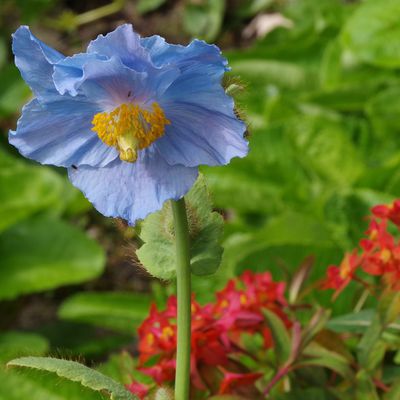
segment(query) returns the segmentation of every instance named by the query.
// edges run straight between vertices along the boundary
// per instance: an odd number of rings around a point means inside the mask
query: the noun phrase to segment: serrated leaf
[[[215,273],[221,261],[223,249],[220,243],[223,232],[223,221],[221,216],[213,211],[204,179],[201,175],[194,186],[185,197],[190,235],[191,269],[195,275],[207,275]],[[169,202],[164,205],[162,210],[147,217],[142,226],[141,237],[144,243],[137,253],[139,260],[152,275],[161,279],[172,279],[175,275],[175,244],[172,214]]]
[[[105,257],[101,247],[79,230],[61,221],[48,217],[36,217],[36,218],[24,221],[3,232],[0,236],[0,251],[1,257],[0,280],[0,299],[12,299],[19,295],[51,289],[63,285],[80,283],[99,276],[103,272]]]
[[[63,360],[59,359],[43,357],[23,357],[11,361],[6,365],[13,367],[24,367],[56,373],[58,376],[74,382],[78,382],[82,385],[96,391],[107,394],[112,400],[133,400],[137,399],[134,395],[124,388],[124,386],[99,372],[74,361]]]
[[[279,365],[283,365],[286,361],[287,362],[291,354],[291,340],[287,330],[281,319],[274,313],[268,310],[263,310],[263,313],[271,332],[274,344],[274,350]]]
[[[150,400],[173,400],[174,398],[174,390],[169,387],[165,386],[165,387],[156,388],[154,392],[149,399]]]
[[[36,370],[21,369],[17,370],[9,368],[8,371],[0,367],[0,400],[22,400],[22,399],[37,400],[104,400],[105,398],[102,394],[83,387],[78,383],[64,380],[60,385],[60,378],[53,374],[45,374]]]
[[[86,292],[79,293],[68,298],[60,307],[58,313],[60,318],[67,320],[86,323],[133,335],[137,326],[147,317],[150,306],[150,299],[148,295],[144,294],[140,294],[119,292]]]

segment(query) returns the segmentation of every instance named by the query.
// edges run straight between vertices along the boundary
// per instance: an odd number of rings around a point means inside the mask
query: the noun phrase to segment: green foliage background
[[[239,111],[248,120],[251,152],[246,159],[235,160],[226,168],[202,168],[215,206],[225,217],[224,253],[221,268],[215,277],[195,277],[194,288],[200,301],[213,299],[213,291],[224,285],[228,278],[248,269],[259,271],[271,270],[275,278],[290,281],[301,262],[309,255],[315,256],[310,282],[318,282],[329,264],[340,262],[344,252],[355,246],[367,224],[364,218],[372,205],[400,198],[400,0],[349,2],[337,0],[226,0],[178,1],[156,0],[87,2],[46,0],[3,0],[0,7],[0,307],[3,317],[0,336],[0,363],[19,355],[58,353],[67,357],[85,357],[88,362],[96,361],[135,342],[135,328],[146,315],[151,297],[161,304],[173,289],[150,279],[133,258],[134,248],[141,246],[137,231],[99,216],[67,180],[63,171],[37,165],[21,158],[7,143],[7,130],[13,129],[21,108],[30,95],[12,62],[10,51],[10,33],[23,23],[29,23],[40,38],[68,54],[79,51],[96,34],[110,30],[123,21],[132,22],[143,35],[158,33],[183,43],[195,36],[216,42],[223,48],[232,68],[231,76],[239,76],[235,86],[244,87],[238,94]],[[24,399],[28,394],[31,400],[101,398],[71,383],[53,388],[57,378],[37,377],[36,373],[7,373],[1,368],[0,400]],[[348,290],[334,305],[330,301],[330,293],[310,292],[308,300],[333,309],[333,316],[351,313],[360,294],[357,290]],[[264,37],[244,37],[243,33],[254,18],[265,13],[281,14],[289,27],[278,27]],[[126,384],[132,379],[130,361],[119,355],[102,368],[115,377],[114,369],[126,371],[117,377]],[[312,392],[293,394],[282,399],[314,398]],[[32,312],[31,302],[40,308]]]

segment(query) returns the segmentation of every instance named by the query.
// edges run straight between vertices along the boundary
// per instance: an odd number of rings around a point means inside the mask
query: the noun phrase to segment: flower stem
[[[175,400],[188,400],[190,389],[190,362],[191,340],[191,283],[190,260],[190,252],[189,231],[185,203],[183,198],[179,200],[171,202],[174,220],[176,247],[177,288],[177,301],[178,305],[177,314],[177,348],[176,367],[175,390]]]

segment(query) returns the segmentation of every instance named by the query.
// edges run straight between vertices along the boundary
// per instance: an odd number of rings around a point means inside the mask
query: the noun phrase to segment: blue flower
[[[89,44],[87,52],[67,57],[52,49],[32,35],[28,27],[22,26],[13,34],[13,49],[16,64],[35,96],[23,109],[16,131],[10,131],[9,141],[25,156],[41,163],[66,167],[72,183],[79,188],[103,215],[125,218],[130,224],[161,208],[166,199],[180,199],[191,187],[196,179],[199,165],[225,165],[234,157],[242,157],[247,154],[248,146],[244,138],[245,124],[235,116],[233,100],[225,92],[221,85],[221,80],[228,67],[218,48],[198,40],[192,41],[188,46],[172,45],[159,36],[142,38],[126,23],[105,36],[101,35]]]

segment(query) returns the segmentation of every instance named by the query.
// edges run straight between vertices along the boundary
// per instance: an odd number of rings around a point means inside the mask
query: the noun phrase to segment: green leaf
[[[221,216],[213,211],[204,179],[201,175],[190,191],[185,197],[189,224],[191,251],[191,271],[196,275],[207,275],[215,273],[220,263],[223,250],[220,244],[223,231],[223,221]],[[144,243],[137,253],[140,261],[152,275],[161,279],[172,279],[175,275],[175,245],[172,214],[169,202],[164,205],[162,210],[147,217],[142,226],[141,237]]]
[[[340,72],[341,66],[342,48],[339,41],[335,40],[328,45],[324,51],[319,72],[319,76],[321,84],[321,86],[325,89],[335,88],[340,81],[341,76]]]
[[[272,218],[260,229],[251,233],[235,235],[225,242],[224,264],[230,270],[234,269],[235,265],[239,265],[238,272],[249,265],[254,265],[254,269],[261,271],[271,268],[276,265],[277,269],[282,270],[282,260],[285,264],[294,266],[302,262],[307,255],[319,252],[321,265],[326,269],[326,265],[322,257],[323,252],[333,253],[338,251],[333,243],[333,239],[327,227],[317,220],[305,215],[291,212],[287,212]],[[282,279],[282,274],[278,276]]]
[[[133,381],[138,382],[144,384],[151,384],[154,382],[152,378],[148,376],[137,370],[138,364],[139,364],[138,360],[132,357],[126,350],[120,353],[112,354],[107,360],[107,361],[95,369],[119,382],[121,382],[125,384],[129,384]]]
[[[302,348],[306,347],[314,338],[324,327],[329,318],[330,314],[330,310],[326,310],[320,307],[314,314],[308,323],[303,330],[301,335],[302,339]]]
[[[234,8],[233,13],[234,11],[235,16],[239,16],[241,18],[248,18],[254,16],[258,13],[266,9],[273,4],[275,0],[242,0],[238,5],[238,6]]]
[[[383,340],[384,331],[399,317],[400,301],[400,294],[389,290],[381,294],[376,312],[372,316],[371,322],[368,328],[365,332],[358,346],[358,359],[361,366],[368,371],[374,371],[383,360],[387,349],[387,345]]]
[[[396,380],[391,387],[389,391],[384,394],[383,399],[384,400],[398,400],[400,397],[400,379],[396,379]]]
[[[144,14],[155,10],[162,6],[166,1],[167,0],[139,0],[137,4],[137,9],[140,14]]]
[[[58,311],[60,319],[86,323],[133,335],[137,326],[147,317],[150,306],[150,299],[148,295],[144,294],[139,294],[119,292],[86,292],[79,293],[68,298],[61,306]]]
[[[34,333],[26,333],[14,331],[10,331],[8,332],[0,333],[0,363],[8,361],[14,358],[26,355],[42,355],[49,350],[49,342],[43,337]]]
[[[95,278],[102,273],[104,266],[104,253],[101,247],[79,230],[65,223],[49,217],[39,217],[22,222],[0,234],[0,251],[1,257],[0,280],[0,299],[11,299],[21,295],[55,288],[63,285],[80,283]]]
[[[269,60],[264,58],[245,59],[239,58],[237,60],[235,56],[235,60],[230,62],[230,64],[235,74],[257,85],[258,90],[261,85],[265,85],[272,82],[277,86],[289,89],[300,89],[306,87],[310,83],[312,78],[304,68],[298,64],[274,60]],[[230,56],[234,56],[233,52]]]
[[[308,279],[315,260],[313,256],[309,256],[304,260],[295,272],[290,282],[288,289],[288,298],[290,304],[294,304],[298,301],[303,287]]]
[[[263,310],[263,313],[271,332],[274,344],[274,352],[276,355],[279,367],[280,366],[287,362],[291,354],[291,340],[287,330],[281,319],[274,313],[268,310]]]
[[[367,0],[358,7],[345,26],[341,36],[344,44],[359,57],[362,61],[383,67],[396,68],[400,67],[400,27],[398,23],[398,16],[400,13],[400,0],[386,0],[383,2],[372,0]]]
[[[326,390],[321,388],[314,388],[300,389],[295,387],[288,393],[280,394],[278,393],[274,396],[274,400],[337,400],[337,398],[331,394]]]
[[[267,182],[266,177],[257,177],[243,170],[231,168],[232,165],[221,168],[215,167],[209,169],[203,168],[205,174],[215,203],[217,207],[234,209],[245,212],[261,212],[277,208],[280,203],[283,189],[277,187],[270,182]],[[268,202],[264,201],[268,198]]]
[[[187,2],[184,13],[183,20],[184,29],[194,37],[198,37],[207,41],[211,41],[215,40],[220,31],[225,9],[225,0],[206,0],[199,2],[191,0],[192,1]]]
[[[45,337],[49,342],[52,349],[57,349],[57,355],[61,357],[85,357],[88,359],[97,359],[108,354],[116,349],[128,346],[132,343],[132,332],[129,334],[116,334],[113,332],[105,332],[96,328],[96,326],[86,324],[71,322],[63,320],[59,320],[37,327],[36,332]],[[33,355],[31,354],[21,354],[24,355]]]
[[[374,310],[368,310],[363,310],[359,312],[339,316],[329,320],[326,325],[326,328],[331,330],[335,332],[342,333],[348,332],[353,333],[364,333],[366,329],[370,326],[372,318],[374,314]]]
[[[112,400],[134,400],[137,398],[123,387],[124,386],[97,371],[87,367],[77,362],[52,358],[40,357],[23,357],[11,361],[6,365],[17,367],[24,367],[56,373],[58,376],[74,382],[79,382],[81,385],[96,391],[107,394]]]
[[[341,355],[333,351],[331,351],[318,344],[313,342],[305,349],[302,355],[304,357],[296,365],[300,367],[311,366],[319,366],[324,367],[336,372],[344,378],[351,380],[353,375],[353,372],[347,359]]]
[[[375,315],[375,311],[371,309],[367,309],[356,313],[352,313],[341,316],[336,317],[328,321],[326,325],[326,328],[339,333],[365,333],[367,328],[371,325],[371,322]],[[388,332],[393,334],[398,335],[400,331],[400,321],[398,318],[396,321],[387,325]]]
[[[7,59],[8,49],[6,38],[2,37],[0,39],[0,69],[2,69],[6,63]]]
[[[8,155],[0,149],[0,232],[12,225],[25,218],[56,203],[61,195],[63,187],[62,179],[48,168],[44,167],[30,166]]]
[[[396,131],[400,129],[400,123],[397,117],[400,112],[400,86],[394,86],[384,90],[383,90],[371,98],[369,100],[365,108],[373,124],[375,131],[380,137],[384,137],[392,142],[391,135],[387,135],[392,131]]]
[[[361,370],[357,373],[356,380],[355,400],[380,400],[378,395],[374,384],[371,378],[367,372],[363,370]]]
[[[18,8],[18,11],[20,14],[21,23],[28,24],[35,22],[39,19],[42,19],[44,14],[55,5],[57,4],[57,0],[31,0],[27,2],[23,0],[15,0],[14,2]]]
[[[377,311],[378,311],[383,326],[386,327],[400,317],[400,293],[390,290],[386,290],[379,298],[378,307]]]
[[[21,109],[24,103],[29,99],[30,91],[28,87],[21,78],[19,71],[13,64],[8,64],[2,68],[0,72],[2,77],[0,84],[0,116],[8,116],[14,114],[17,110]]]
[[[384,330],[384,326],[377,312],[373,317],[370,325],[364,334],[358,346],[358,359],[361,366],[368,370],[374,370],[381,361],[385,353],[386,347],[384,343],[380,340],[382,336]]]

